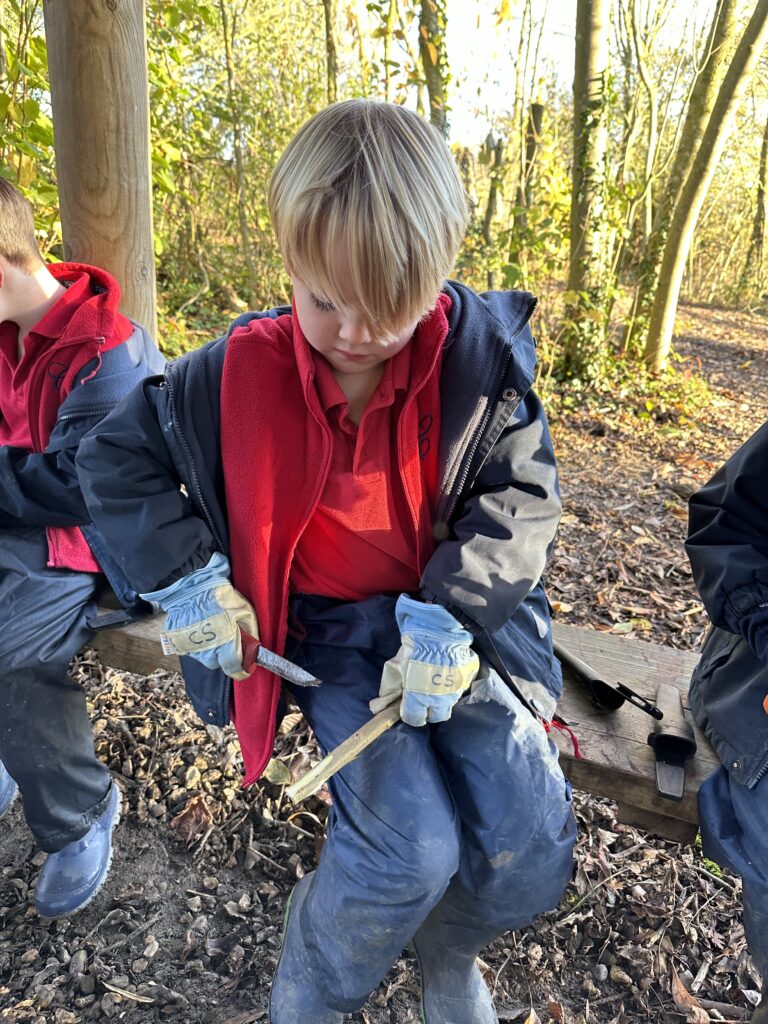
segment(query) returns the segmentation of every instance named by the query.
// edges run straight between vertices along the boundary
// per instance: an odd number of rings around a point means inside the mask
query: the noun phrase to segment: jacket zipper
[[[497,406],[508,368],[512,358],[511,348],[506,354],[501,374],[501,382],[492,403],[490,402],[487,410],[471,444],[464,468],[446,498],[448,505],[445,517],[445,523],[449,525],[467,480],[476,454],[484,435],[489,422],[492,417]]]
[[[103,415],[110,412],[115,407],[110,405],[101,407],[92,407],[84,411],[67,413],[57,416],[57,422]]]
[[[181,430],[175,407],[175,393],[173,384],[169,373],[165,373],[165,381],[169,394],[169,401],[174,428],[174,433],[182,448],[194,493],[194,497],[203,513],[207,523],[221,552],[225,553],[225,547],[219,535],[209,508],[201,489],[191,450],[187,441]]]
[[[42,389],[39,385],[40,379],[45,376],[47,369],[47,361],[43,360],[36,368],[37,372],[30,380],[29,394],[30,398],[34,395],[37,400],[37,407],[34,422],[30,422],[30,431],[32,436],[33,452],[42,453],[43,449],[38,428],[39,418],[39,400]],[[89,335],[69,339],[58,347],[54,346],[57,354],[63,349],[77,345],[81,345],[85,342],[96,342],[96,356],[100,358],[101,348],[106,339],[102,335]],[[57,421],[61,418],[57,414]]]

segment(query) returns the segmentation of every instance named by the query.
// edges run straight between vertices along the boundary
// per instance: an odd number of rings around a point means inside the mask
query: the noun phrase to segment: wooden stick
[[[298,803],[319,790],[330,777],[355,758],[371,743],[400,719],[400,701],[395,702],[376,714],[366,723],[330,752],[302,777],[286,789],[286,794],[294,803]]]

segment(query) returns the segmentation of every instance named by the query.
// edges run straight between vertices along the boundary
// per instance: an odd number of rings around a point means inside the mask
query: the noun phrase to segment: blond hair
[[[339,248],[345,246],[362,315],[377,334],[396,333],[405,325],[418,320],[430,309],[451,270],[467,224],[467,202],[458,171],[445,141],[427,121],[400,105],[357,99],[332,104],[307,121],[289,143],[273,173],[269,189],[269,211],[287,269],[318,295],[338,306],[344,306],[339,271]]]

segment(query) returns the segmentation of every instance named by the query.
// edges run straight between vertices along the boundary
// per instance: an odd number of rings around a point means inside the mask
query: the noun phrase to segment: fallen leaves
[[[176,832],[179,838],[188,843],[203,835],[210,827],[213,821],[213,815],[205,799],[201,794],[191,798],[180,813],[173,817],[170,823],[171,828]]]

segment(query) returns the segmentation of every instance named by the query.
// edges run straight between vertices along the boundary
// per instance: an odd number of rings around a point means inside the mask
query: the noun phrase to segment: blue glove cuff
[[[139,594],[141,598],[151,603],[159,605],[164,611],[168,611],[179,603],[184,602],[199,592],[207,590],[215,586],[230,582],[230,564],[226,556],[219,552],[215,552],[205,566],[188,574],[166,587],[161,589]]]
[[[411,636],[417,648],[414,653],[419,659],[450,664],[462,664],[471,653],[468,649],[471,645],[474,638],[443,605],[430,604],[415,600],[403,593],[398,599],[396,606],[396,618],[401,634]]]
[[[416,631],[423,631],[439,634],[446,634],[446,640],[452,642],[471,643],[473,637],[444,606],[436,603],[426,603],[412,598],[405,594],[401,594],[396,603],[396,617],[401,633]]]

